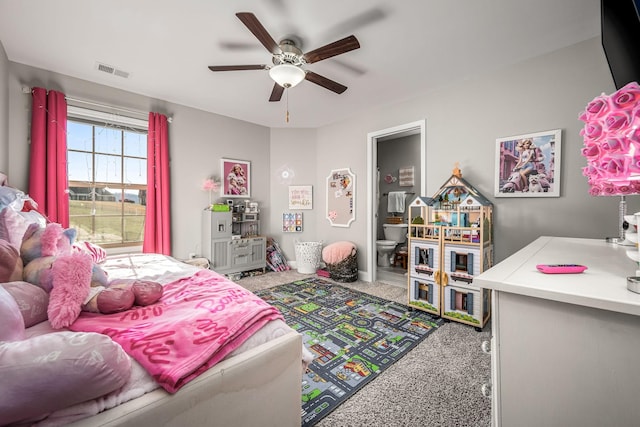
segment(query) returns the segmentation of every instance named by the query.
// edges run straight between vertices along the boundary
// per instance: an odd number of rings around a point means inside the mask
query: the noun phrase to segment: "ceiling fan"
[[[299,41],[293,36],[283,39],[277,44],[253,13],[241,12],[235,14],[272,55],[273,66],[264,64],[260,65],[235,65],[213,66],[207,67],[212,71],[268,70],[270,76],[275,82],[269,101],[271,102],[280,101],[285,88],[290,88],[295,86],[303,80],[309,81],[341,95],[348,87],[313,72],[302,68],[306,64],[310,64],[360,48],[360,44],[354,35],[349,36],[306,53],[302,52]]]

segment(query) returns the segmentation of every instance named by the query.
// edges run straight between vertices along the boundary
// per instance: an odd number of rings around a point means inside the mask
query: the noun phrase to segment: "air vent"
[[[105,64],[97,63],[97,69],[100,71],[105,72],[111,74],[113,74],[115,69],[114,67],[109,66]]]
[[[117,69],[115,69],[113,73],[114,75],[125,78],[128,78],[130,73]]]
[[[115,68],[115,67],[102,63],[96,62],[96,69],[99,71],[103,72],[124,78],[129,78],[130,74],[131,73],[121,70]]]

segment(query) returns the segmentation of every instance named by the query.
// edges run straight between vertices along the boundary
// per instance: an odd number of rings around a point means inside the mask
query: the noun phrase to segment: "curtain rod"
[[[120,111],[139,115],[148,116],[148,112],[146,112],[139,110],[133,110],[121,107],[114,106],[86,100],[72,97],[65,95],[65,98],[67,101],[80,103],[94,106],[102,108],[106,108]]]
[[[72,97],[65,94],[65,99],[68,101],[90,105],[97,107],[110,109],[132,114],[140,115],[146,118],[148,118],[149,111],[134,110],[96,102]],[[22,92],[27,94],[31,94],[31,88],[27,86],[22,86]],[[172,117],[167,117],[167,121],[172,124]]]
[[[97,107],[102,108],[106,108],[127,113],[140,115],[146,117],[148,117],[149,112],[145,111],[129,109],[100,103],[81,99],[68,96],[65,95],[65,99],[68,101],[80,103]],[[167,121],[172,124],[172,117],[167,117]]]

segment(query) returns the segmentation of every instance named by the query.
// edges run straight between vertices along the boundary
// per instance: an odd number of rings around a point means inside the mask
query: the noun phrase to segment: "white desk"
[[[541,237],[499,264],[474,279],[478,286],[493,290],[492,332],[492,401],[495,426],[640,426],[640,295],[626,290],[626,276],[635,275],[636,264],[624,254],[627,249],[599,240],[550,237]],[[544,264],[582,264],[589,267],[583,274],[546,275],[537,271],[535,265]]]

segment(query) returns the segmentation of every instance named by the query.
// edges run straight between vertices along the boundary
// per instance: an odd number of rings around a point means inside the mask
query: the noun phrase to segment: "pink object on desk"
[[[574,264],[539,264],[535,267],[541,272],[547,274],[573,274],[580,273],[584,272],[587,268],[586,266]]]

